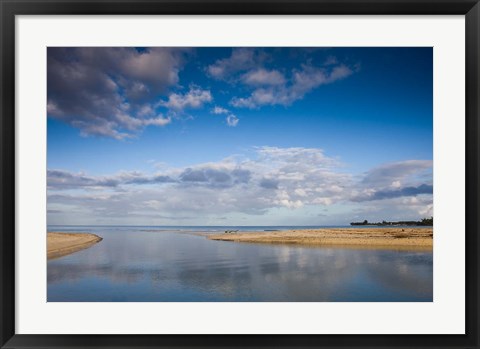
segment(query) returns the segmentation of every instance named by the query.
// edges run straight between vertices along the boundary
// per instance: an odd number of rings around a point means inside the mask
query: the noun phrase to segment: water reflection
[[[323,248],[308,248],[295,246],[246,244],[208,240],[202,236],[164,231],[153,232],[128,229],[97,229],[90,229],[104,238],[102,242],[86,250],[48,262],[48,301],[432,301],[432,253],[382,250]]]

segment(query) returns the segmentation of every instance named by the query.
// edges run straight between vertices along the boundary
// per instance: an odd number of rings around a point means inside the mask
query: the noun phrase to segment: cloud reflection
[[[55,301],[298,301],[432,301],[432,254],[428,252],[417,252],[298,247],[294,246],[245,244],[207,240],[202,236],[163,232],[102,232],[103,242],[91,248],[48,263],[48,301]]]

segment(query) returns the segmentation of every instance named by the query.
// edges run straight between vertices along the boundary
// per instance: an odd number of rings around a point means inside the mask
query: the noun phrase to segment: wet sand
[[[53,232],[47,232],[47,259],[52,259],[57,258],[88,248],[102,240],[102,238],[94,234],[86,233],[75,233]]]
[[[295,244],[313,246],[317,246],[365,248],[410,249],[433,250],[433,228],[336,228],[334,229],[303,229],[280,231],[241,232],[235,233],[207,235],[208,239],[214,240],[253,243],[286,244]]]

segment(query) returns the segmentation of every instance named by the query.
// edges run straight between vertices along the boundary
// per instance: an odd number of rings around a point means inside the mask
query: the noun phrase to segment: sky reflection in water
[[[204,237],[187,233],[163,231],[148,232],[141,228],[115,228],[81,227],[81,231],[95,232],[104,238],[102,242],[86,250],[48,262],[48,301],[131,301],[172,301],[176,302],[193,301],[251,301],[433,301],[433,269],[431,252],[303,247],[284,245],[246,244],[208,240]]]

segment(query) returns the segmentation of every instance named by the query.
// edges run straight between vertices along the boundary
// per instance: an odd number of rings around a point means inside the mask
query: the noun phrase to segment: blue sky
[[[431,48],[48,48],[48,128],[48,224],[222,225],[301,225],[346,224],[355,220],[378,220],[417,219],[433,215],[432,187],[433,131],[433,65]]]

